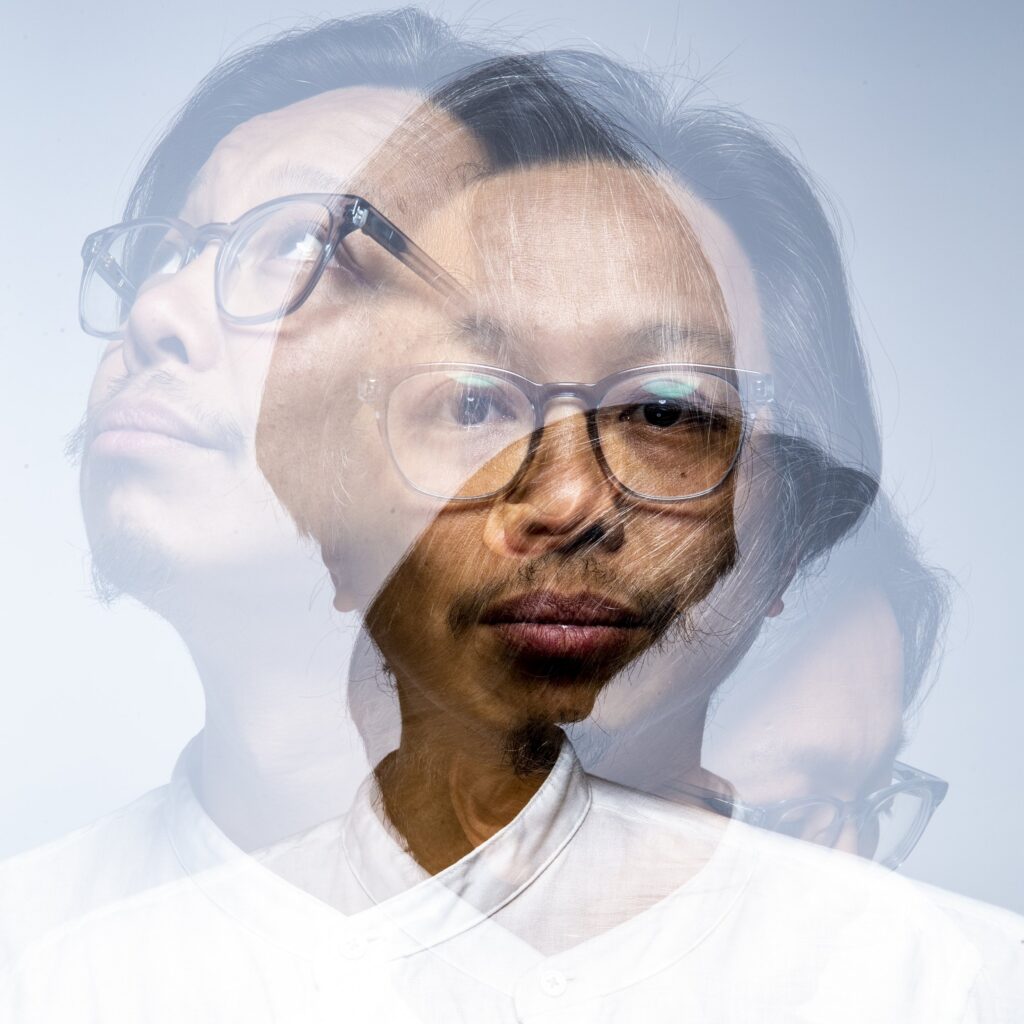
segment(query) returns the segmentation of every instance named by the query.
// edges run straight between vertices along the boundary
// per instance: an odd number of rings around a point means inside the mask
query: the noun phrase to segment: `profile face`
[[[378,308],[370,380],[382,392],[353,418],[350,506],[343,511],[345,541],[325,553],[343,600],[362,607],[372,636],[398,681],[404,715],[415,705],[444,710],[451,725],[505,730],[584,719],[605,682],[667,635],[730,567],[734,557],[732,466],[742,434],[743,396],[728,368],[734,366],[733,344],[720,288],[671,190],[647,176],[605,164],[535,168],[481,180],[423,224],[418,241],[468,288],[466,309],[397,299]],[[552,382],[604,383],[580,395],[536,387]],[[530,402],[543,404],[541,429]]]
[[[153,273],[139,291],[119,338],[108,344],[90,392],[80,487],[87,527],[97,563],[116,585],[135,592],[161,588],[168,575],[211,581],[229,571],[252,569],[256,581],[296,570],[294,525],[279,507],[256,462],[254,436],[268,366],[275,343],[282,333],[318,339],[317,350],[330,354],[337,376],[351,354],[346,345],[345,306],[333,295],[349,286],[344,268],[332,266],[308,303],[277,325],[237,326],[220,317],[214,297],[214,266],[221,243],[209,243],[193,261],[176,273]],[[178,218],[192,225],[232,221],[261,204],[292,193],[342,191],[353,174],[418,103],[415,96],[400,91],[355,88],[326,93],[245,122],[220,142],[191,186]],[[279,262],[299,265],[304,257],[302,238],[295,237]]]

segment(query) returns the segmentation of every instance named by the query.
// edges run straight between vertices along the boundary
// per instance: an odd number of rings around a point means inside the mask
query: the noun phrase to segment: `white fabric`
[[[567,742],[552,773],[521,814],[497,835],[447,870],[431,878],[408,856],[377,810],[375,786],[368,780],[349,815],[249,857],[232,845],[204,813],[190,786],[188,749],[169,784],[111,819],[0,866],[0,926],[7,963],[0,986],[0,1021],[27,1024],[87,1022],[396,1022],[629,1021],[774,1022],[1018,1022],[1024,1020],[1024,921],[1011,914],[914,885],[854,858],[790,841],[587,777]]]

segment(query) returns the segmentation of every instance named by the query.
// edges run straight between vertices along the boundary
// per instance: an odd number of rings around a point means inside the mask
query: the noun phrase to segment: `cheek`
[[[677,506],[669,505],[642,518],[635,529],[637,558],[645,564],[663,568],[665,572],[673,572],[681,563],[685,567],[693,567],[702,562],[715,563],[720,558],[723,547],[732,551],[735,544],[734,519],[734,487],[727,485],[711,497]]]
[[[736,541],[732,523],[731,500],[717,500],[711,505],[703,504],[700,510],[688,509],[684,512],[670,512],[649,517],[636,535],[630,571],[637,585],[654,593],[672,597],[679,613],[690,609],[709,595],[712,590],[732,569],[736,559]]]
[[[113,384],[126,376],[127,372],[123,355],[123,342],[117,341],[110,343],[104,351],[94,377],[88,396],[88,407],[92,409],[109,396]]]
[[[234,405],[244,430],[248,438],[254,438],[262,410],[264,398],[270,378],[270,368],[272,364],[272,354],[276,346],[272,339],[259,337],[253,338],[229,339],[228,345],[231,355],[229,388],[233,393],[228,400]]]

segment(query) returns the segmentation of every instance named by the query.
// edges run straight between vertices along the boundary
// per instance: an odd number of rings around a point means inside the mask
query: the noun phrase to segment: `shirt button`
[[[352,936],[343,943],[341,950],[342,954],[346,959],[353,960],[362,958],[367,953],[367,944],[366,940],[359,936]]]
[[[556,997],[562,995],[566,990],[568,986],[568,981],[564,974],[559,971],[552,969],[545,969],[540,976],[540,987],[542,992],[549,997]]]

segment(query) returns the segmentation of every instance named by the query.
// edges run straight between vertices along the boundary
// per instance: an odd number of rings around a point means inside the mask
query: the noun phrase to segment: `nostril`
[[[624,541],[624,529],[621,522],[610,523],[602,522],[594,522],[574,535],[561,547],[562,554],[572,554],[582,552],[592,548],[600,547],[610,552],[619,551]]]
[[[593,523],[572,537],[563,548],[564,553],[570,554],[600,545],[604,541],[607,531],[602,523]]]
[[[165,336],[160,339],[157,344],[158,349],[166,355],[183,363],[189,363],[187,350],[183,341],[178,336]]]

